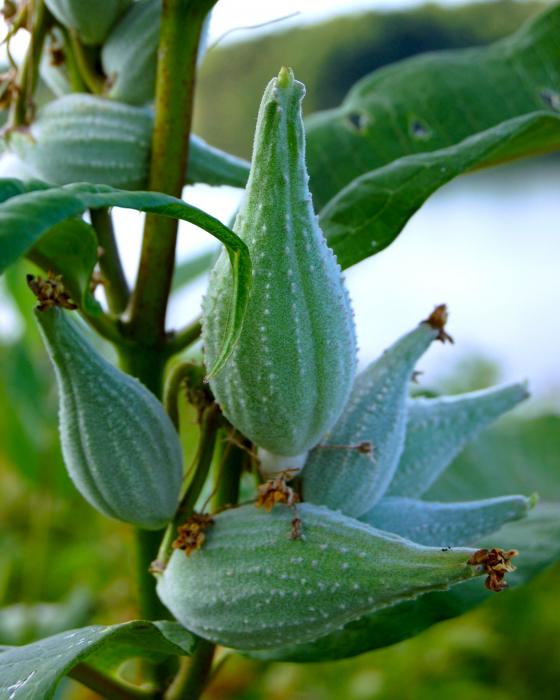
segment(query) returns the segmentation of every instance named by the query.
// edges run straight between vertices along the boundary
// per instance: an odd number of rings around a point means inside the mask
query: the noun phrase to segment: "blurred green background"
[[[129,529],[97,515],[74,490],[63,468],[56,432],[57,400],[52,373],[30,314],[32,301],[23,279],[32,266],[20,262],[4,277],[2,293],[12,297],[21,332],[0,341],[0,605],[0,644],[22,644],[61,630],[94,622],[108,624],[135,618],[134,569],[134,542]],[[415,639],[347,661],[316,665],[264,664],[224,654],[224,665],[204,697],[211,698],[328,700],[338,698],[353,700],[431,699],[556,700],[560,686],[560,568],[558,564],[524,589],[501,594],[476,611],[460,619],[438,625]],[[507,34],[542,7],[542,3],[503,1],[446,9],[431,5],[407,12],[369,13],[284,32],[277,31],[243,43],[232,43],[210,50],[201,70],[195,130],[214,144],[248,157],[261,88],[282,63],[290,63],[308,87],[307,112],[336,105],[356,80],[381,65],[421,51],[485,43]],[[481,472],[494,475],[481,497],[509,493],[507,474],[526,475],[529,492],[536,482],[544,499],[560,499],[560,417],[533,405],[529,413],[503,421],[466,450],[446,477],[460,499],[462,486]],[[455,371],[453,380],[441,378],[433,391],[458,392],[490,385],[501,371],[483,358],[475,358]],[[68,680],[59,688],[58,699],[75,700],[97,697]],[[430,495],[437,497],[437,483]]]

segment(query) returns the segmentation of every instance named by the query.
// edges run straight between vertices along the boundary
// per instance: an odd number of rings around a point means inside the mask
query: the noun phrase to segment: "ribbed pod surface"
[[[37,311],[36,315],[44,342],[55,370],[59,393],[59,425],[63,457],[69,473],[79,491],[96,509],[109,516],[148,529],[159,529],[171,519],[177,506],[182,476],[182,451],[176,431],[159,402],[140,382],[112,366],[90,345],[73,320],[58,307],[44,311]]]
[[[211,382],[211,387],[226,416],[244,434],[265,450],[281,456],[300,455],[316,444],[337,419],[348,397],[355,371],[355,341],[352,315],[338,265],[321,232],[312,206],[305,163],[304,133],[300,109],[305,87],[293,78],[292,72],[283,68],[278,79],[273,79],[266,88],[259,111],[250,176],[247,190],[233,229],[250,248],[254,274],[248,310],[236,349],[224,369]],[[221,255],[212,273],[203,312],[203,335],[207,366],[212,366],[219,350],[228,312],[227,301],[232,285],[227,259]]]
[[[158,593],[163,602],[187,628],[210,640],[240,649],[270,648],[297,640],[301,642],[319,637],[362,615],[430,590],[442,589],[479,573],[466,564],[472,550],[445,551],[423,547],[380,531],[322,507],[302,503],[298,514],[303,524],[303,539],[290,539],[293,510],[286,506],[276,506],[270,514],[249,505],[223,512],[216,517],[203,548],[187,558],[181,550],[176,550],[158,583]]]
[[[360,516],[382,497],[390,482],[399,462],[405,438],[407,397],[410,380],[416,362],[438,336],[439,331],[427,322],[422,322],[419,326],[398,340],[356,378],[349,401],[342,415],[329,435],[310,453],[303,472],[303,493],[305,500],[326,505],[355,517]],[[370,452],[358,449],[363,442],[370,445]]]

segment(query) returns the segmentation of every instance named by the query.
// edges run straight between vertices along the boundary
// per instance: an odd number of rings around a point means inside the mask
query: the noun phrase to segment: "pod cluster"
[[[365,370],[355,377],[355,343],[351,312],[339,269],[318,227],[308,190],[300,106],[304,88],[286,68],[265,89],[259,113],[250,178],[234,229],[249,246],[255,270],[249,308],[236,351],[220,373],[211,380],[211,387],[227,419],[257,446],[263,477],[274,477],[261,488],[257,505],[246,505],[204,518],[205,535],[193,545],[176,550],[157,580],[160,598],[183,625],[211,641],[244,650],[275,648],[319,638],[360,617],[431,590],[439,590],[481,573],[482,553],[461,549],[527,513],[535,500],[518,495],[460,503],[435,503],[421,497],[467,443],[496,419],[528,396],[522,383],[451,397],[428,399],[409,397],[410,384],[417,361],[435,340],[452,340],[445,330],[447,311],[443,305],[389,348]],[[207,363],[213,364],[227,321],[227,306],[232,284],[224,257],[215,264],[204,306],[204,343]],[[302,504],[285,482],[298,473]],[[504,572],[497,569],[488,578],[500,576],[500,591]]]

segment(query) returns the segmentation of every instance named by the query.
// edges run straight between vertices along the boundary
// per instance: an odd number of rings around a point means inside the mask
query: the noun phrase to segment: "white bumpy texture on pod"
[[[248,309],[237,346],[225,368],[209,383],[227,419],[259,447],[263,474],[268,475],[288,469],[301,469],[306,454],[335,423],[347,400],[355,373],[356,351],[352,313],[339,266],[320,229],[312,205],[305,163],[304,132],[300,104],[306,90],[287,68],[266,87],[259,111],[250,176],[234,230],[249,247],[254,273]],[[203,336],[207,366],[212,366],[220,349],[227,318],[232,281],[226,256],[222,254],[212,272],[203,310]]]
[[[157,399],[139,381],[115,368],[97,353],[68,314],[57,308],[35,312],[41,334],[54,367],[59,391],[59,423],[63,457],[70,476],[81,494],[98,510],[108,516],[147,529],[160,529],[172,518],[177,507],[182,477],[182,450],[175,428]]]
[[[270,514],[249,504],[217,515],[203,548],[187,557],[183,551],[175,550],[164,573],[159,575],[158,592],[161,599],[183,625],[206,639],[242,650],[272,648],[296,641],[303,642],[326,634],[363,615],[431,590],[440,590],[479,574],[467,561],[474,550],[427,548],[376,529],[323,507],[303,503],[298,509],[303,525],[303,539],[290,539],[291,521],[295,514],[290,507],[278,504]]]

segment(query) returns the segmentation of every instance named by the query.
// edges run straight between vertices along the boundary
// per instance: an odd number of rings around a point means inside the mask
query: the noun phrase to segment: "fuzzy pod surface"
[[[69,474],[77,488],[87,501],[99,511],[110,517],[147,529],[160,529],[172,518],[177,507],[182,478],[182,450],[175,428],[159,402],[139,381],[114,367],[97,353],[68,314],[57,308],[35,312],[42,337],[55,370],[59,394],[59,425],[63,457]]]
[[[467,562],[472,550],[458,549],[451,551],[423,547],[319,506],[303,504],[297,508],[303,529],[302,539],[290,539],[294,512],[289,506],[277,505],[270,514],[250,504],[223,512],[216,517],[203,548],[187,557],[183,551],[176,550],[158,582],[158,594],[164,603],[185,627],[214,642],[244,650],[269,648],[299,641],[312,640],[370,612],[416,596],[426,591],[443,589],[478,574]]]
[[[282,471],[282,458],[300,456],[316,444],[336,421],[347,400],[355,373],[356,353],[353,317],[340,269],[332,252],[328,247],[313,210],[305,162],[305,146],[301,107],[305,89],[289,69],[282,69],[278,77],[271,81],[264,92],[258,116],[251,169],[245,195],[233,228],[249,247],[254,273],[248,308],[237,346],[223,370],[209,383],[226,417],[260,448],[263,459],[268,455],[278,470]],[[226,300],[231,292],[231,279],[226,256],[220,256],[212,272],[203,308],[203,338],[207,365],[212,366],[219,351],[228,313]]]
[[[302,475],[303,495],[306,501],[325,505],[353,517],[359,517],[383,496],[397,468],[404,444],[407,414],[408,387],[416,362],[439,335],[440,330],[429,318],[398,340],[375,361],[356,377],[350,398],[340,418],[330,433],[309,455]]]
[[[126,9],[132,4],[133,0],[108,0],[96,1],[74,0],[45,0],[45,4],[57,20],[68,29],[77,32],[81,41],[85,44],[97,45],[103,42],[111,28]]]
[[[409,401],[406,437],[403,453],[397,470],[386,494],[392,496],[419,497],[428,489],[465,446],[494,421],[528,397],[529,393],[524,382],[471,392],[460,395],[433,399],[417,398]]]
[[[80,182],[108,185],[125,189],[138,189],[146,185],[153,127],[153,112],[150,108],[135,107],[87,94],[78,93],[64,96],[47,104],[39,113],[37,118],[27,130],[13,130],[7,136],[10,149],[23,161],[32,174],[46,182],[58,185]],[[249,163],[211,146],[193,133],[190,138],[187,182],[244,187],[249,173]]]
[[[496,531],[506,523],[523,518],[534,504],[534,500],[518,495],[499,497],[475,501],[443,503],[396,497],[385,497],[359,519],[373,526],[399,535],[420,544],[431,546],[455,547],[472,544],[479,539]]]

